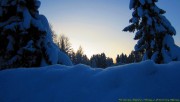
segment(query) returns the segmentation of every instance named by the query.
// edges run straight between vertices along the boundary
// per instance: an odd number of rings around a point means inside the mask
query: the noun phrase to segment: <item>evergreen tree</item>
[[[83,60],[83,50],[81,46],[80,46],[76,53],[75,65],[76,64],[82,64]]]
[[[114,65],[113,60],[112,58],[106,57],[105,53],[100,53],[102,54],[97,54],[92,56],[90,59],[90,66],[94,68],[106,68],[110,66]]]
[[[116,63],[120,63],[120,58],[119,53],[116,58]]]
[[[97,60],[97,55],[93,55],[90,59],[90,66],[93,68],[97,68],[98,58]]]
[[[107,57],[106,59],[106,63],[107,67],[113,66],[114,65],[113,60],[112,58]]]
[[[72,65],[71,62],[67,56],[63,53],[59,51],[57,46],[53,43],[52,37],[52,33],[50,29],[49,24],[45,16],[39,14],[38,9],[40,5],[41,4],[39,0],[0,0],[0,69],[16,67],[36,67],[54,64],[61,63],[61,64]]]
[[[107,66],[106,56],[105,53],[101,53],[101,55],[99,57],[99,67],[102,68],[106,68]]]
[[[83,55],[82,58],[82,64],[89,65],[90,65],[90,63],[89,58],[85,55]]]
[[[136,61],[134,51],[132,51],[129,55],[127,59],[127,63],[132,63],[136,62],[135,59]]]
[[[120,63],[127,64],[127,55],[122,53],[120,56],[119,61],[120,59]]]
[[[178,48],[174,43],[173,37],[172,36],[176,34],[176,32],[174,28],[171,24],[166,18],[166,17],[162,15],[166,12],[158,7],[157,8],[156,2],[158,2],[158,0],[131,0],[130,3],[130,9],[133,9],[132,17],[129,22],[132,23],[132,24],[126,27],[123,31],[127,31],[132,32],[137,31],[134,38],[134,39],[139,41],[137,43],[135,46],[135,51],[138,51],[144,54],[143,56],[143,60],[147,60],[150,59],[157,63],[167,63],[173,60],[180,60],[180,58],[178,58],[178,54],[173,50]]]
[[[90,63],[92,64],[90,64],[92,68],[97,68],[97,64],[95,59],[93,58],[89,61],[92,61]]]

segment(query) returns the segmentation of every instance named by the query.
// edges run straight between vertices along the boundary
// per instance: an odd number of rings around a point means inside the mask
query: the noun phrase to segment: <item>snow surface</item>
[[[0,71],[0,102],[119,102],[118,99],[130,98],[163,99],[180,99],[180,62],[172,62],[168,64],[157,65],[150,61],[146,61],[138,64],[133,64],[114,67],[109,68],[105,69],[93,69],[87,66],[83,65],[79,65],[68,67],[67,66],[55,65],[47,67],[26,69],[21,68],[19,69],[15,69]]]

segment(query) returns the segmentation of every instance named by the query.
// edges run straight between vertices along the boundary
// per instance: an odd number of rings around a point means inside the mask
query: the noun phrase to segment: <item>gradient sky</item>
[[[122,32],[123,28],[129,25],[129,20],[131,16],[132,11],[129,10],[129,0],[41,0],[40,13],[45,15],[49,21],[53,26],[53,30],[58,34],[63,34],[67,36],[72,44],[73,49],[76,51],[80,45],[82,46],[85,54],[89,57],[94,54],[105,52],[108,57],[115,58],[119,54],[123,53],[128,54],[133,50],[136,43],[133,39],[135,34],[132,33]],[[179,13],[180,7],[180,0],[159,0],[157,5],[168,12],[165,15],[175,28],[177,32],[177,34],[174,38],[177,45],[180,46],[180,11]]]

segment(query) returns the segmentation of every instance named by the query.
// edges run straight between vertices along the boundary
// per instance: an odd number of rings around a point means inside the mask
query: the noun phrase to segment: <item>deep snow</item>
[[[161,65],[157,65],[150,61],[146,61],[138,64],[133,64],[114,67],[109,68],[105,69],[93,69],[87,66],[83,65],[79,65],[68,67],[67,66],[55,65],[47,67],[27,69],[22,68],[0,71],[0,102],[119,102],[118,99],[130,98],[134,98],[163,99],[180,99],[180,62],[174,62],[167,64]]]

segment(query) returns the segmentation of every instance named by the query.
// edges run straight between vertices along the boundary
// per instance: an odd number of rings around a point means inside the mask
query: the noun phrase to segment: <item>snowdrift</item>
[[[146,61],[138,64],[133,64],[120,66],[104,69],[93,69],[87,66],[83,65],[78,65],[70,67],[58,65],[49,66],[49,67],[26,69],[21,68],[19,69],[15,69],[0,71],[0,102],[119,102],[118,99],[136,98],[140,99],[144,98],[149,99],[180,99],[180,62],[174,62],[167,64],[161,65],[157,65],[150,61]]]

